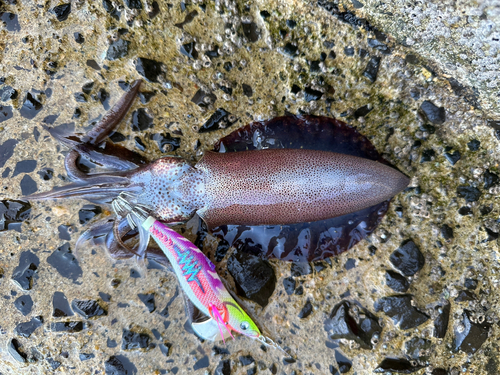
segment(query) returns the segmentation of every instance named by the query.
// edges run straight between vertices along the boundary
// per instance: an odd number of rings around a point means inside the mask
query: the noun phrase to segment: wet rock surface
[[[375,371],[423,374],[422,364],[432,375],[463,373],[498,374],[498,258],[498,154],[500,127],[497,112],[483,99],[488,89],[497,105],[494,63],[498,31],[491,2],[468,3],[456,8],[430,2],[402,6],[390,1],[377,5],[378,22],[372,22],[375,3],[354,1],[252,2],[191,2],[129,1],[121,3],[106,0],[95,2],[54,2],[32,7],[21,1],[0,1],[0,61],[0,197],[3,219],[0,283],[2,287],[0,335],[2,373],[203,374],[310,374],[369,374]],[[384,218],[365,240],[363,224],[321,227],[323,237],[303,232],[300,251],[315,250],[324,239],[346,238],[359,244],[325,263],[292,268],[289,264],[269,259],[264,274],[242,270],[243,278],[228,271],[241,249],[235,250],[231,236],[223,242],[208,232],[199,243],[232,294],[245,297],[245,289],[257,297],[240,299],[243,307],[274,340],[299,356],[285,359],[278,352],[244,336],[222,343],[203,342],[183,329],[186,318],[174,277],[158,264],[110,259],[99,244],[106,236],[75,246],[77,240],[93,223],[115,217],[109,205],[73,200],[21,203],[22,193],[46,191],[69,182],[62,162],[68,149],[54,141],[44,127],[65,125],[83,134],[140,76],[144,78],[142,93],[109,141],[140,152],[150,160],[165,156],[182,156],[194,165],[219,139],[246,124],[289,114],[330,116],[343,120],[369,139],[384,158],[412,179],[409,188],[394,198]],[[349,309],[342,321],[351,329],[343,332],[354,339],[331,339],[323,324],[333,309],[349,302]],[[260,233],[253,231],[245,248],[258,253],[262,243],[279,254],[283,238],[273,234],[258,242]],[[67,305],[76,300],[97,302],[108,314],[87,319]],[[242,150],[270,147],[275,138],[269,133],[251,132],[240,145]],[[389,254],[400,252],[409,238],[419,250],[395,265]],[[379,338],[360,340],[363,326],[376,323],[383,327]],[[197,240],[197,217],[186,225],[173,227],[193,241]],[[125,329],[137,335],[137,348],[121,349]],[[405,313],[427,321],[403,331]],[[133,111],[142,111],[150,118],[134,127]],[[445,54],[452,64],[424,60],[429,55]],[[249,355],[256,361],[244,366],[239,359]],[[264,291],[251,292],[255,281]],[[208,121],[221,108],[226,113]],[[292,131],[284,141],[296,142]],[[311,143],[327,137],[319,132]],[[150,337],[147,346],[140,334]],[[209,131],[200,131],[207,122]]]
[[[398,325],[400,329],[405,330],[416,327],[426,322],[429,318],[426,314],[418,310],[413,303],[413,296],[409,295],[400,295],[396,296],[384,297],[375,302],[374,307],[376,312],[382,311],[388,316],[392,318],[394,323]]]

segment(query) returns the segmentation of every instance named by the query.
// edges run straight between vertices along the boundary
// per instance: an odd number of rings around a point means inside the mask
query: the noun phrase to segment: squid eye
[[[240,328],[244,331],[247,331],[245,330],[249,329],[249,323],[247,322],[243,322],[240,324]]]

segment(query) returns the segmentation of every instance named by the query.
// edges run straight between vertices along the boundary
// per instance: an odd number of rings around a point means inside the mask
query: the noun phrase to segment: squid
[[[179,157],[168,156],[150,162],[141,155],[108,141],[107,137],[119,124],[133,103],[142,81],[138,79],[96,126],[85,135],[65,134],[55,129],[46,128],[54,137],[71,149],[64,160],[68,177],[74,182],[50,191],[27,196],[28,201],[68,198],[81,198],[100,204],[112,204],[119,220],[110,220],[98,223],[81,236],[79,242],[105,234],[107,247],[113,258],[147,257],[157,259],[163,264],[168,264],[165,254],[149,246],[149,237],[138,218],[137,211],[121,210],[119,202],[126,202],[131,207],[141,207],[142,219],[150,217],[157,223],[171,224],[185,222],[196,214],[205,222],[209,230],[224,225],[282,225],[316,221],[340,216],[359,211],[390,199],[408,186],[409,178],[391,166],[374,160],[334,152],[304,149],[269,149],[221,153],[207,151],[199,162],[194,165]],[[221,337],[215,331],[221,318],[211,310],[209,323],[199,326],[202,337]],[[83,158],[101,166],[106,171],[97,173],[86,173],[80,169],[78,161]],[[131,249],[123,239],[133,226],[139,228],[139,244]],[[186,309],[194,324],[196,314],[205,307],[193,305],[193,298],[187,298]],[[254,330],[256,338],[260,333]]]

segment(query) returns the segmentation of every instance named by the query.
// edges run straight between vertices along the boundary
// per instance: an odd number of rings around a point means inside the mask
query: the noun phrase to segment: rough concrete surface
[[[418,1],[414,2],[402,1],[352,1],[341,1],[346,10],[352,11],[357,17],[369,19],[370,23],[389,35],[398,43],[409,48],[414,53],[426,61],[432,69],[436,69],[449,79],[455,91],[467,97],[469,102],[476,107],[482,109],[488,118],[498,120],[500,115],[500,7],[498,1]]]
[[[136,101],[118,131],[117,142],[152,159],[173,153],[195,162],[216,140],[252,120],[268,119],[287,112],[330,116],[344,120],[368,137],[386,159],[412,178],[410,188],[396,196],[376,233],[329,262],[298,266],[270,260],[278,282],[266,308],[244,298],[241,302],[261,327],[298,357],[285,359],[281,352],[242,336],[224,343],[202,342],[184,329],[184,310],[173,275],[147,264],[110,260],[103,247],[86,244],[75,250],[76,239],[89,227],[79,223],[79,210],[88,203],[80,200],[32,203],[30,217],[18,227],[1,232],[0,367],[1,374],[73,373],[78,374],[330,374],[412,373],[419,374],[498,374],[499,308],[498,184],[500,143],[492,117],[499,105],[494,85],[498,84],[497,6],[487,1],[439,8],[433,14],[434,4],[421,4],[418,11],[385,2],[383,12],[405,12],[428,29],[404,29],[410,22],[390,27],[377,16],[377,25],[388,37],[354,16],[341,19],[321,3],[270,1],[178,2],[152,1],[73,1],[70,8],[57,1],[0,0],[0,17],[4,23],[0,31],[0,163],[2,203],[67,183],[64,167],[65,147],[58,144],[43,127],[61,126],[81,132],[89,129],[124,92],[119,83],[141,78],[136,66],[139,57],[163,63],[156,82],[146,82],[140,91],[156,93],[149,101]],[[218,108],[223,108],[237,118],[236,124],[211,132],[196,132]],[[226,269],[232,248],[216,268],[234,292],[234,281]],[[156,134],[180,138],[180,147],[159,148]],[[184,234],[194,242],[199,221],[195,217],[186,225]],[[212,258],[218,240],[208,235],[202,247]],[[449,76],[443,75],[414,54],[433,59]],[[141,127],[134,129],[132,112],[143,107]],[[458,57],[445,42],[452,39],[463,42]],[[424,20],[426,14],[459,17],[455,20]],[[477,88],[480,108],[466,94],[472,88]],[[450,76],[463,83],[465,94],[450,84]],[[355,13],[380,9],[368,1]],[[433,50],[428,49],[436,29],[441,32]],[[112,215],[107,206],[94,220]],[[199,89],[206,93],[207,101],[194,98]],[[204,54],[218,46],[218,56]],[[195,41],[195,55],[188,45]]]

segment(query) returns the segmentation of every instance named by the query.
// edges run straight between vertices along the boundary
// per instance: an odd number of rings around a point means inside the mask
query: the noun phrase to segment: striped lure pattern
[[[258,327],[232,297],[227,290],[216,272],[214,264],[191,242],[176,232],[150,216],[142,222],[142,226],[154,238],[169,260],[184,292],[191,301],[201,312],[210,317],[217,323],[222,337],[224,338],[223,328],[229,332],[234,331],[253,338],[258,338],[262,336]]]

